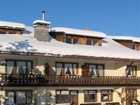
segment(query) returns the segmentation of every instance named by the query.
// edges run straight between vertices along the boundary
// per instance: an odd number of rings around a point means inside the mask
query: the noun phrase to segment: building
[[[42,20],[38,20],[33,22],[34,26],[32,27],[19,23],[0,21],[0,95],[0,99],[4,98],[13,102],[17,105],[87,105],[120,105],[118,104],[128,105],[133,104],[138,105],[140,100],[140,38],[123,36],[110,36],[104,33],[88,30],[84,30],[62,27],[50,27],[50,22]]]

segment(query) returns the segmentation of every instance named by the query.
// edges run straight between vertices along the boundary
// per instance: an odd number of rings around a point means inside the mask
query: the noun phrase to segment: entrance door
[[[136,100],[137,97],[137,93],[135,88],[127,88],[126,91],[126,105],[131,105],[132,103],[132,101]]]
[[[70,91],[70,99],[71,105],[78,105],[78,91],[74,90],[72,91]]]

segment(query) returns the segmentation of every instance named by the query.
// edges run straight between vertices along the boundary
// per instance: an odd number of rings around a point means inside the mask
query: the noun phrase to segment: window
[[[87,45],[92,45],[93,40],[91,39],[87,39]]]
[[[77,65],[79,64],[75,63],[61,63],[63,62],[59,63],[60,62],[56,63],[56,75],[61,75],[59,76],[66,75],[73,75],[77,74]]]
[[[89,38],[87,40],[87,45],[95,45],[96,43],[93,39]]]
[[[72,43],[72,41],[70,36],[66,36],[66,43],[72,44],[70,43]]]
[[[32,70],[32,62],[30,61],[18,61],[14,60],[16,61],[11,60],[7,60],[6,63],[6,68],[7,74],[19,74],[30,73]]]
[[[75,105],[76,104],[77,105],[78,101],[78,94],[77,90],[70,90],[72,91],[64,90],[56,90],[56,102],[57,104],[68,103],[72,103],[70,104]]]
[[[61,90],[57,90],[56,93],[56,103],[68,103],[69,101],[69,91]]]
[[[13,102],[17,105],[22,105],[29,104],[30,105],[32,102],[32,91],[28,90],[30,91],[26,90],[28,91],[24,91],[20,90],[22,91],[19,90],[17,91],[6,91],[6,94],[10,102],[11,100]]]
[[[97,100],[97,91],[95,90],[85,90],[84,93],[84,101],[87,102],[96,102]]]
[[[104,65],[102,64],[87,64],[88,66],[88,74],[90,77],[95,76],[104,76]]]
[[[135,50],[140,50],[140,44],[135,44],[134,47]]]
[[[101,101],[112,101],[113,95],[112,96],[113,93],[112,92],[114,91],[110,90],[101,90]]]
[[[137,72],[137,67],[135,66],[127,66],[126,71],[126,76],[136,76],[137,75],[136,70]]]
[[[78,42],[78,38],[77,37],[73,37],[73,44],[77,44]]]

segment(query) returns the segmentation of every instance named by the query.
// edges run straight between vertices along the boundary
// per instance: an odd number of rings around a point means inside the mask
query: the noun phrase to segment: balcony
[[[47,87],[56,86],[61,86],[65,87],[76,86],[140,86],[140,77],[130,77],[118,76],[114,76],[96,77],[91,77],[73,76],[49,76],[33,74],[20,74],[13,75],[1,74],[0,77],[0,85],[3,86],[49,86]]]

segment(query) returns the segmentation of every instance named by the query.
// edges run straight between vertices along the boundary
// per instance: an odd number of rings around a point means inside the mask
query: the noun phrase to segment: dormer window
[[[25,27],[25,25],[24,24],[11,22],[0,21],[0,34],[22,34]]]
[[[66,38],[66,43],[67,43],[71,44],[72,42],[71,38],[72,37],[68,36]]]
[[[77,44],[78,42],[78,38],[77,37],[73,37],[73,44]]]

